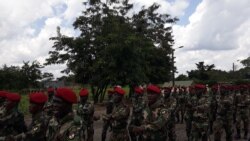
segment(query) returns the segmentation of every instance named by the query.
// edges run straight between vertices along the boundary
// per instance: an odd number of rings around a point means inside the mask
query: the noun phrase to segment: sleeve
[[[120,109],[118,109],[120,110],[114,113],[116,114],[112,114],[112,118],[116,119],[114,120],[127,119],[129,117],[130,111],[129,107],[126,106],[124,107]]]
[[[151,123],[143,125],[144,129],[147,131],[156,131],[161,129],[166,126],[167,123],[170,117],[170,115],[169,111],[165,108],[164,108],[160,110],[158,116],[158,118],[154,121]]]

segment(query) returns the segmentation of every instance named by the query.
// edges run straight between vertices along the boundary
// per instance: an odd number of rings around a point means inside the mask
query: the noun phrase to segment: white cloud
[[[204,61],[209,64],[215,64],[218,69],[231,70],[233,62],[240,64],[236,60],[245,58],[249,56],[250,50],[250,38],[249,40],[250,32],[250,19],[249,15],[250,11],[250,1],[246,0],[236,1],[222,0],[218,1],[210,0],[203,0],[197,7],[195,12],[190,16],[188,24],[184,26],[176,25],[174,27],[174,33],[176,42],[176,46],[184,45],[184,48],[176,51],[177,61],[177,66],[180,73],[184,73],[188,70],[196,68],[195,63],[200,61]]]

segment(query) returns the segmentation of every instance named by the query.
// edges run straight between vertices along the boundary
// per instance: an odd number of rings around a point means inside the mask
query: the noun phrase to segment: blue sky
[[[180,19],[173,27],[173,33],[175,41],[174,48],[184,45],[184,48],[176,50],[175,54],[176,58],[176,64],[179,74],[184,73],[189,70],[195,69],[195,63],[203,61],[207,64],[215,64],[216,68],[228,71],[232,69],[232,63],[235,63],[239,68],[242,65],[236,60],[241,60],[250,56],[250,15],[250,0],[218,0],[220,1],[211,0],[131,0],[131,2],[136,4],[135,9],[143,5],[148,6],[155,2],[161,5],[159,12],[167,13]],[[48,39],[56,34],[56,27],[60,25],[62,34],[73,36],[79,34],[73,29],[72,24],[76,17],[80,15],[83,8],[82,1],[76,0],[45,0],[41,1],[27,0],[11,0],[0,4],[0,55],[0,65],[6,64],[11,65],[21,65],[23,61],[29,61],[37,60],[43,64],[47,57],[53,43]],[[59,72],[64,69],[66,65],[52,65],[44,68],[44,71],[52,72],[57,77],[63,75]]]

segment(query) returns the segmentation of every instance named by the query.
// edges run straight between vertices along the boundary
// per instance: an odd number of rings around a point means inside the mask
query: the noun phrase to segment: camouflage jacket
[[[174,97],[170,96],[170,97],[164,100],[164,104],[166,109],[167,109],[173,116],[177,107],[177,101]]]
[[[240,94],[236,94],[236,98],[235,96],[236,100],[236,104],[235,102],[236,106],[235,104],[238,113],[240,114],[244,114],[244,113],[248,112],[249,107],[250,103],[250,97],[247,95]]]
[[[222,96],[218,99],[217,104],[218,102],[217,111],[217,117],[218,119],[222,119],[224,120],[228,119],[232,120],[233,112],[233,100],[232,96],[228,95],[226,96]]]
[[[170,114],[168,110],[162,102],[163,101],[159,100],[158,101],[149,107],[146,107],[143,112],[144,116],[144,118],[142,126],[143,127],[145,131],[143,134],[143,138],[144,140],[157,141],[165,141],[167,134],[166,136],[167,131],[166,127],[168,120],[169,122]]]
[[[53,115],[53,110],[52,103],[52,99],[51,99],[45,103],[44,107],[44,111],[47,119],[49,120]]]
[[[193,118],[194,118],[194,122],[202,123],[207,122],[208,122],[209,117],[209,113],[210,101],[208,97],[206,96],[208,95],[204,95],[200,98],[198,98],[195,104]]]
[[[82,123],[83,123],[87,126],[91,126],[89,125],[93,124],[93,123],[94,107],[92,103],[88,102],[84,104],[84,105],[80,103],[78,104],[77,111],[77,115],[81,117]]]
[[[114,106],[113,112],[109,116],[110,118],[109,119],[111,123],[112,127],[112,132],[119,132],[125,130],[126,130],[128,119],[130,114],[130,110],[128,106],[126,106],[123,102],[119,103],[121,104],[115,105]]]
[[[28,126],[28,131],[25,133],[20,134],[14,137],[14,140],[17,141],[46,141],[45,133],[46,133],[47,124],[48,122],[46,120],[45,116],[43,112],[39,112],[41,113],[38,113],[32,117],[32,121],[29,127]]]
[[[16,135],[27,131],[27,128],[24,121],[24,117],[22,113],[21,113],[17,110],[16,109],[14,110],[9,113],[4,114],[1,118],[0,116],[0,136],[3,136]]]
[[[69,114],[59,121],[54,117],[51,118],[48,124],[47,130],[46,133],[46,141],[83,141],[84,138],[82,132],[83,134],[83,130],[81,126],[80,119],[77,118],[73,113],[69,113]]]
[[[144,103],[143,98],[138,98],[140,99],[134,99],[133,102],[133,108],[132,113],[131,120],[135,120],[135,122],[139,122],[143,120],[143,110],[145,107],[145,101]]]

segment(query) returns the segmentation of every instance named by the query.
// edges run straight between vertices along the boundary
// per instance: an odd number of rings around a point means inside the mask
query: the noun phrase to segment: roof
[[[190,81],[175,81],[175,86],[186,86],[184,87],[191,86],[194,82],[192,80],[188,80]],[[165,82],[162,87],[171,87],[172,86],[172,82]]]

